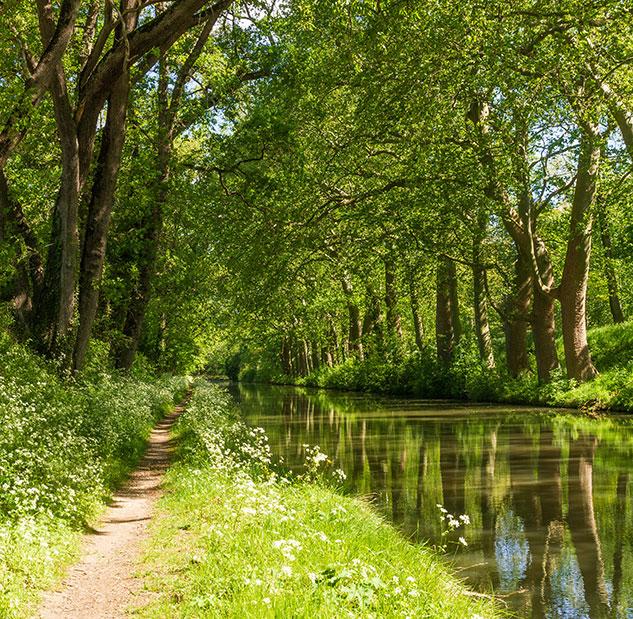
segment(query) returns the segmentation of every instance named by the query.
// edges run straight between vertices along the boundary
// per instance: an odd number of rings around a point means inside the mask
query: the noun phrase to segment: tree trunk
[[[363,347],[361,339],[362,333],[362,324],[360,312],[358,305],[354,299],[351,278],[350,274],[345,273],[341,280],[342,287],[346,298],[349,320],[349,341],[351,349],[356,353],[359,359],[364,359]]]
[[[331,314],[328,314],[329,330],[329,346],[332,358],[332,364],[336,365],[342,361],[340,350],[339,343],[338,331],[334,319]]]
[[[444,364],[448,364],[453,360],[457,338],[457,334],[454,321],[456,313],[453,307],[453,296],[452,291],[456,288],[455,279],[455,268],[453,262],[448,258],[440,257],[437,268],[436,281],[437,290],[436,295],[436,333],[437,353],[439,358]]]
[[[313,372],[317,370],[320,367],[321,363],[320,347],[317,341],[313,340],[311,343],[311,363]]]
[[[561,308],[564,348],[568,378],[572,378],[581,382],[592,379],[598,374],[592,363],[586,335],[586,297],[591,250],[591,233],[598,175],[601,150],[599,138],[599,127],[591,125],[582,128],[581,149],[578,166],[578,172],[571,213],[570,232],[559,293]]]
[[[16,257],[14,264],[16,271],[16,276],[12,286],[11,294],[16,314],[21,322],[30,326],[32,318],[32,299],[39,295],[44,276],[44,267],[42,260],[41,248],[38,239],[31,229],[20,206],[11,196],[4,172],[0,169],[0,244],[7,244],[15,247]],[[23,256],[22,243],[27,254]]]
[[[115,364],[119,369],[129,370],[133,363],[140,339],[145,315],[150,301],[158,251],[158,247],[163,227],[163,207],[168,200],[174,134],[178,111],[194,66],[198,60],[217,20],[219,12],[207,20],[194,46],[179,70],[170,95],[170,80],[168,63],[163,55],[159,62],[157,92],[158,126],[156,197],[150,208],[149,217],[140,223],[144,231],[138,265],[138,280],[132,292],[123,329],[123,343],[115,353]]]
[[[533,306],[531,324],[534,344],[538,378],[541,383],[549,383],[552,372],[560,368],[555,339],[555,299],[552,295],[544,294],[539,285],[534,281],[533,290]],[[535,236],[535,248],[537,264],[541,278],[546,287],[553,289],[555,284],[553,267],[547,251],[541,240]]]
[[[448,270],[448,276],[450,303],[451,320],[454,333],[455,346],[459,343],[462,335],[462,327],[460,313],[458,293],[458,285],[455,262],[449,259],[447,264]]]
[[[505,298],[503,315],[504,323],[506,357],[509,374],[513,377],[517,378],[531,371],[527,349],[527,328],[531,297],[531,270],[523,253],[517,250],[517,258],[515,264],[515,274],[512,292]]]
[[[618,291],[618,286],[611,242],[611,238],[608,223],[604,212],[601,207],[598,212],[598,221],[600,230],[600,234],[605,256],[605,275],[607,282],[609,297],[609,305],[614,323],[624,323],[624,317]]]
[[[56,208],[59,225],[59,236],[52,239],[47,266],[56,270],[47,274],[46,278],[50,286],[44,304],[54,299],[55,315],[55,323],[46,325],[45,348],[49,351],[60,346],[70,328],[75,308],[75,295],[79,256],[78,221],[79,200],[81,189],[79,153],[76,126],[66,86],[66,81],[60,64],[53,84],[52,91],[57,128],[62,154],[62,175]],[[48,309],[36,306],[36,311],[43,310],[45,314]],[[54,251],[59,256],[51,256]]]
[[[474,301],[475,326],[479,351],[481,359],[489,369],[495,368],[495,362],[489,323],[485,281],[486,273],[482,263],[482,244],[487,225],[486,214],[480,210],[477,220],[477,230],[474,237],[472,256],[473,285]]]
[[[385,296],[386,318],[387,336],[388,340],[398,345],[402,342],[403,335],[401,321],[401,317],[397,310],[397,288],[394,262],[390,259],[384,260],[385,272]]]
[[[313,370],[312,361],[312,356],[309,347],[308,341],[304,339],[302,342],[302,346],[304,362],[304,369],[305,375],[311,374]]]
[[[383,316],[380,296],[376,294],[368,285],[367,290],[368,306],[366,310],[362,325],[363,343],[364,346],[363,351],[366,356],[375,351],[370,348],[376,348],[381,352],[384,348],[384,343],[385,336],[383,326]],[[371,334],[375,337],[370,339]]]
[[[283,337],[281,342],[280,351],[280,359],[282,367],[282,370],[285,375],[291,375],[292,371],[290,357],[289,342],[287,337]]]
[[[409,289],[411,308],[414,330],[415,339],[417,348],[420,352],[424,349],[423,338],[423,328],[419,310],[419,303],[416,284],[413,274],[409,272]]]
[[[108,110],[88,212],[81,264],[79,288],[79,326],[75,342],[73,362],[73,370],[78,371],[82,369],[97,310],[101,280],[106,251],[106,245],[116,184],[124,142],[129,88],[129,75],[126,71],[119,79],[112,92],[108,105]]]

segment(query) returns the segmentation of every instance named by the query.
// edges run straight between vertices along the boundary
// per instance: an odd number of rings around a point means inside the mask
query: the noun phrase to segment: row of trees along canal
[[[441,361],[450,363],[462,333],[472,335],[484,364],[495,368],[495,336],[505,337],[506,364],[513,377],[530,370],[532,341],[536,371],[543,382],[560,366],[554,339],[560,322],[568,376],[583,381],[594,376],[585,325],[622,321],[630,289],[631,168],[633,153],[633,39],[629,34],[630,9],[619,1],[577,2],[409,3],[290,0],[286,3],[185,0],[155,3],[65,0],[58,4],[1,5],[0,182],[1,293],[12,304],[22,336],[76,370],[83,366],[90,338],[105,342],[118,367],[130,368],[138,348],[167,369],[190,369],[210,350],[226,349],[238,341],[288,374],[306,374],[318,366],[374,355],[395,360],[434,341]]]

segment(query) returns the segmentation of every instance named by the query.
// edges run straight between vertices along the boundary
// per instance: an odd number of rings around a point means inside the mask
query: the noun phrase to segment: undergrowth
[[[593,362],[600,374],[593,380],[582,384],[566,379],[562,370],[554,371],[548,384],[540,383],[533,372],[513,379],[505,370],[503,356],[498,357],[498,368],[491,369],[482,365],[475,342],[463,340],[457,350],[453,364],[443,365],[432,349],[392,358],[376,355],[360,360],[352,358],[334,367],[322,366],[306,377],[289,377],[267,366],[260,369],[246,368],[239,377],[246,382],[265,382],[398,395],[412,395],[425,398],[444,398],[480,401],[534,404],[562,407],[584,408],[594,411],[606,410],[633,411],[633,322],[592,329],[587,333]],[[562,344],[558,346],[561,362],[564,366]]]
[[[35,356],[27,348],[17,345],[6,332],[0,331],[0,502],[0,618],[23,619],[37,599],[37,591],[53,583],[62,568],[74,556],[79,538],[85,527],[100,511],[113,490],[137,464],[144,451],[151,428],[184,392],[187,382],[182,378],[165,378],[154,380],[111,376],[92,369],[77,378],[60,377],[54,365]]]
[[[495,617],[493,603],[470,596],[439,564],[438,558],[426,549],[409,543],[362,501],[342,496],[335,491],[326,456],[315,446],[302,446],[309,462],[301,476],[284,476],[273,468],[264,431],[246,427],[232,410],[227,396],[219,389],[200,381],[193,397],[175,429],[180,446],[178,463],[168,472],[167,493],[161,501],[161,514],[153,526],[153,536],[143,568],[146,584],[156,594],[145,608],[135,610],[137,616],[159,618],[191,617],[324,618],[355,617],[370,618],[408,617],[442,619]]]

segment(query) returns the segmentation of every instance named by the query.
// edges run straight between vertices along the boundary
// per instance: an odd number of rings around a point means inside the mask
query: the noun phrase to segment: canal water
[[[479,591],[494,591],[518,617],[526,619],[592,619],[633,618],[633,420],[623,416],[597,420],[567,411],[390,398],[266,386],[234,385],[229,389],[248,424],[265,428],[273,454],[282,459],[285,467],[300,472],[305,462],[305,445],[318,446],[347,476],[344,488],[367,499],[406,536],[444,549],[456,573]]]

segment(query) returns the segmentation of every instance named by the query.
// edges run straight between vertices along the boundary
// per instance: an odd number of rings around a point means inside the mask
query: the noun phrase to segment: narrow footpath
[[[160,485],[169,463],[170,450],[169,433],[170,427],[181,412],[189,397],[189,392],[184,400],[153,429],[147,451],[139,467],[130,477],[127,484],[114,497],[99,525],[87,534],[84,541],[79,563],[73,566],[57,590],[46,593],[37,616],[41,619],[112,619],[124,616],[127,608],[143,605],[146,594],[142,590],[140,580],[132,575],[135,563],[141,553],[140,542],[147,534],[148,525],[155,505],[161,494]]]

